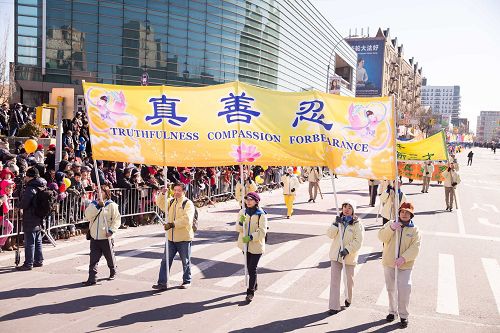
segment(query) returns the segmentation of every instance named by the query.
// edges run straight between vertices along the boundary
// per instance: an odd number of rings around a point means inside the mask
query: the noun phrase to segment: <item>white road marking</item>
[[[499,284],[500,278],[500,267],[497,260],[489,258],[481,258],[484,270],[485,270],[489,283],[491,289],[497,306],[498,313],[500,314],[500,282]]]
[[[388,307],[389,305],[389,301],[388,294],[384,281],[384,286],[381,292],[380,293],[376,303],[377,305],[382,306]]]
[[[500,228],[500,225],[494,224],[490,222],[489,221],[487,218],[478,218],[478,222],[481,224],[492,227],[499,228]]]
[[[500,242],[500,237],[486,236],[481,235],[461,234],[457,233],[439,232],[433,232],[421,230],[418,232],[422,234],[422,235],[439,236],[455,238],[470,239],[480,240],[491,241]]]
[[[329,243],[326,243],[321,246],[312,254],[305,259],[300,263],[294,267],[295,268],[284,275],[284,276],[276,281],[266,289],[266,291],[276,293],[282,293],[290,287],[304,275],[309,271],[311,266],[317,265],[319,261],[327,252],[330,245]]]
[[[264,267],[268,264],[277,259],[295,247],[300,243],[297,239],[293,241],[289,241],[284,243],[280,246],[272,251],[263,255],[259,263],[259,266]],[[239,282],[244,280],[244,269],[240,269],[232,275],[225,278],[216,283],[217,286],[231,288]]]
[[[329,299],[330,289],[330,285],[328,285],[328,287],[321,293],[319,297],[323,299]],[[371,253],[373,249],[373,247],[366,247],[362,246],[359,252],[359,256],[360,255]],[[355,266],[354,273],[354,277],[356,276],[364,263],[359,263]],[[344,295],[344,284],[343,280],[344,276],[343,273],[341,279],[340,291],[340,295]]]
[[[455,196],[456,202],[458,206],[457,213],[458,226],[459,234],[464,235],[466,234],[465,230],[465,226],[462,211],[462,207],[461,203],[459,199],[458,191],[455,191]]]
[[[439,313],[455,315],[459,315],[458,295],[457,290],[454,257],[453,255],[439,253],[438,283],[437,304],[436,311]]]

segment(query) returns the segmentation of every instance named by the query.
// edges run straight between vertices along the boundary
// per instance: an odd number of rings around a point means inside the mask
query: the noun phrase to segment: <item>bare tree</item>
[[[438,118],[437,116],[433,114],[431,109],[430,108],[422,107],[418,107],[415,111],[415,117],[417,120],[417,126],[419,130],[423,132],[427,136],[434,125],[437,124]]]
[[[7,22],[5,29],[0,35],[0,102],[7,101],[10,97],[11,92],[10,90],[8,65],[7,52],[8,39],[10,30],[10,21]]]

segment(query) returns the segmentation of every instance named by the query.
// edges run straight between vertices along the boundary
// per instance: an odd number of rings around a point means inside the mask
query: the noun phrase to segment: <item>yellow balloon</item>
[[[25,141],[24,146],[25,151],[29,154],[30,154],[36,151],[37,147],[37,141],[32,139],[29,139]]]
[[[260,175],[258,176],[256,176],[255,179],[256,183],[259,184],[259,185],[264,183],[264,181]]]
[[[65,178],[64,177],[63,182],[66,186],[66,190],[67,189],[71,186],[71,180],[67,178]]]
[[[262,165],[261,166],[263,170],[267,170],[268,166]]]

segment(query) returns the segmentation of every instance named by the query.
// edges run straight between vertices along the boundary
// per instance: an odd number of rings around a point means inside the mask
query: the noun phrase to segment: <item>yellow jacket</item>
[[[246,213],[246,209],[241,209],[238,215],[238,220],[236,224],[236,231],[239,233],[237,243],[238,247],[243,250],[244,248],[242,238],[247,235],[251,235],[253,239],[248,243],[248,252],[254,254],[261,254],[265,252],[265,238],[267,231],[267,217],[264,211],[260,208],[258,208],[255,214],[251,216]],[[242,216],[244,216],[243,227],[239,223]]]
[[[455,171],[454,170],[448,171],[447,170],[443,172],[442,175],[444,178],[444,183],[443,181],[444,187],[453,187],[452,184],[456,182],[458,186],[459,183],[460,185],[461,180],[459,174]]]
[[[406,261],[399,269],[407,270],[412,268],[419,253],[421,238],[418,228],[411,222],[408,227],[402,227],[402,228],[398,236],[400,240],[399,255],[398,257],[404,257]],[[378,235],[379,240],[383,242],[384,244],[382,259],[383,266],[394,268],[395,254],[395,246],[396,240],[394,236],[397,233],[391,229],[390,224],[394,221],[388,221],[383,228],[379,230]]]
[[[173,242],[192,241],[194,237],[194,232],[192,227],[195,211],[194,203],[183,195],[180,199],[168,199],[168,223],[174,223],[175,227],[170,229],[168,232],[168,239]],[[165,210],[165,194],[160,193],[157,198],[156,203],[159,208],[164,212]],[[184,210],[182,207],[183,200],[187,200]]]
[[[299,181],[296,175],[292,174],[288,176],[286,174],[282,176],[280,181],[284,184],[283,187],[283,194],[286,195],[296,195],[299,185]],[[292,192],[292,189],[296,190]]]
[[[380,199],[382,206],[381,216],[389,220],[393,219],[395,218],[394,213],[394,195],[393,197],[394,190],[390,190],[391,194],[387,193],[387,190],[380,195]],[[403,192],[399,204],[401,207],[401,204],[407,202],[407,200],[406,196]]]
[[[341,262],[342,260],[339,254],[341,247],[340,239],[341,235],[339,232],[339,227],[342,228],[344,234],[343,239],[344,246],[349,252],[345,259],[345,263],[348,265],[357,265],[358,253],[362,245],[364,234],[364,228],[360,220],[356,218],[354,224],[348,224],[345,230],[343,224],[338,227],[334,225],[330,226],[325,234],[332,239],[329,256],[331,260]]]
[[[121,223],[121,216],[119,212],[118,206],[114,201],[109,200],[105,202],[105,206],[99,209],[96,201],[91,202],[85,211],[85,217],[89,222],[89,228],[91,237],[95,240],[102,240],[107,239],[106,235],[106,231],[110,231],[114,234],[116,233]]]
[[[248,180],[246,181],[245,182],[245,186],[244,193],[242,193],[242,188],[241,183],[240,181],[236,183],[235,188],[235,198],[240,204],[241,205],[243,195],[244,196],[250,192],[255,192],[257,191],[257,187],[256,183],[252,180]]]
[[[428,165],[427,163],[424,163],[423,170],[423,177],[432,177],[432,175],[434,171],[434,165],[432,164]]]
[[[318,182],[320,181],[322,177],[321,172],[317,167],[311,167],[307,169],[307,174],[308,174],[307,178],[309,182]]]

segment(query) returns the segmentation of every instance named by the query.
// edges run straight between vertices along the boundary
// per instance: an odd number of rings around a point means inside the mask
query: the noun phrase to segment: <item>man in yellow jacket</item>
[[[176,183],[173,188],[173,199],[168,200],[168,215],[167,213],[168,223],[163,226],[168,234],[169,270],[171,266],[174,258],[178,252],[182,262],[183,270],[183,282],[180,288],[185,289],[189,288],[191,284],[191,275],[190,262],[192,242],[194,237],[193,224],[195,209],[193,202],[185,197],[185,185],[182,183]],[[162,259],[157,284],[153,285],[153,289],[162,290],[167,290],[166,261],[165,254]],[[161,193],[157,198],[156,203],[161,210],[165,212],[165,194]]]
[[[456,172],[456,168],[454,163],[450,163],[447,170],[442,173],[444,178],[445,200],[447,206],[446,210],[451,212],[453,208],[456,187],[461,181],[459,174]]]
[[[242,207],[242,198],[246,196],[248,192],[256,192],[257,190],[257,186],[255,182],[250,178],[246,172],[244,174],[244,190],[241,184],[241,181],[238,181],[235,186],[235,198],[238,203],[239,203],[241,209]]]
[[[293,213],[293,204],[295,199],[296,191],[299,186],[299,181],[297,177],[293,172],[293,167],[288,167],[285,174],[281,178],[280,184],[283,188],[283,192],[285,204],[287,208],[287,219],[289,219]]]
[[[394,201],[395,197],[394,192],[395,190],[394,185],[394,181],[390,181],[392,182],[386,183],[385,190],[380,195],[380,199],[382,206],[382,210],[381,214],[383,221],[383,226],[390,220],[395,219],[395,214]],[[408,200],[406,196],[401,189],[401,182],[399,182],[398,193],[398,198],[400,206]]]
[[[412,203],[406,202],[401,205],[399,211],[399,222],[394,221],[385,224],[383,228],[378,231],[378,239],[384,243],[382,262],[384,269],[386,288],[388,292],[389,304],[389,314],[386,318],[387,322],[392,322],[398,314],[401,320],[401,327],[406,328],[408,324],[408,308],[411,290],[411,276],[414,263],[419,253],[421,239],[418,228],[414,224],[412,220],[414,216],[414,207]],[[397,293],[395,283],[395,270],[396,266],[398,271],[397,280]],[[396,243],[399,239],[399,248],[396,256]]]

